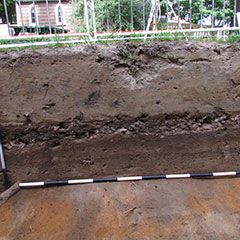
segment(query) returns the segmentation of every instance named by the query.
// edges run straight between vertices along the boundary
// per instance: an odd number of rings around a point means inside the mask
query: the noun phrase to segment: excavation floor
[[[28,189],[22,190],[14,196],[6,203],[0,207],[0,239],[8,240],[13,239],[42,240],[55,239],[59,240],[68,239],[94,240],[109,239],[114,240],[195,239],[212,239],[239,239],[240,233],[240,178],[225,178],[223,179],[215,179],[199,180],[195,179],[177,180],[162,180],[139,182],[107,183],[56,187],[41,189]]]

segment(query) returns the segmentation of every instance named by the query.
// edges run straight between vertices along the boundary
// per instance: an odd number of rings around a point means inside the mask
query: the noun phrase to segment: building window
[[[34,5],[32,3],[29,8],[29,21],[30,25],[36,25],[38,20],[37,15],[37,11],[36,7],[32,6]]]
[[[55,12],[56,14],[56,25],[62,25],[62,22],[64,25],[64,12],[63,5],[58,3],[56,6]]]
[[[35,11],[34,7],[31,7],[31,23],[36,23],[36,20]]]
[[[58,22],[62,22],[62,10],[60,4],[58,7]]]

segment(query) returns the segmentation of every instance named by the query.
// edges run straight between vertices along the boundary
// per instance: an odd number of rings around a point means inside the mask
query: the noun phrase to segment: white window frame
[[[62,24],[62,22],[59,22],[58,13],[58,9],[60,5],[60,3],[58,3],[55,8],[56,25],[58,26],[61,26]],[[65,15],[64,10],[64,6],[61,2],[62,13],[63,23],[63,25],[67,25],[65,23]]]
[[[34,26],[38,25],[38,13],[36,5],[35,6],[35,14],[36,22],[34,23],[33,24],[32,19],[31,10],[34,6],[32,3],[29,7],[28,11],[29,13],[29,24],[30,26]]]

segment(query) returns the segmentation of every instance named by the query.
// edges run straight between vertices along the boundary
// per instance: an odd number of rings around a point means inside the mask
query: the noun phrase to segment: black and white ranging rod
[[[1,162],[2,170],[4,178],[4,183],[5,189],[8,189],[9,187],[8,175],[7,172],[5,162],[4,156],[2,142],[0,137],[0,154]]]
[[[165,175],[145,176],[140,176],[120,177],[106,178],[86,179],[69,180],[63,181],[57,181],[37,182],[33,182],[19,183],[19,187],[23,188],[32,187],[53,186],[62,185],[83,184],[91,183],[112,182],[133,181],[161,179],[170,179],[191,178],[195,178],[216,177],[220,177],[235,176],[240,175],[240,172],[215,172],[211,173],[207,173],[189,174],[173,174]]]

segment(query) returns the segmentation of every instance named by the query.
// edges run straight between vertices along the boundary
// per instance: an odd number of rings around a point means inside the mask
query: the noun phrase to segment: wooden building
[[[22,19],[24,26],[28,26],[45,25],[49,25],[48,18],[47,6],[45,0],[35,0],[35,4],[30,0],[21,0],[21,8],[19,5],[19,1],[16,1],[16,11],[17,25],[22,26]],[[48,6],[50,19],[50,23],[52,27],[62,27],[62,22],[64,27],[64,28],[72,32],[74,31],[73,21],[72,2],[68,0],[62,0],[60,5],[58,0],[48,0]],[[21,15],[20,8],[22,11],[22,17],[21,19]]]

